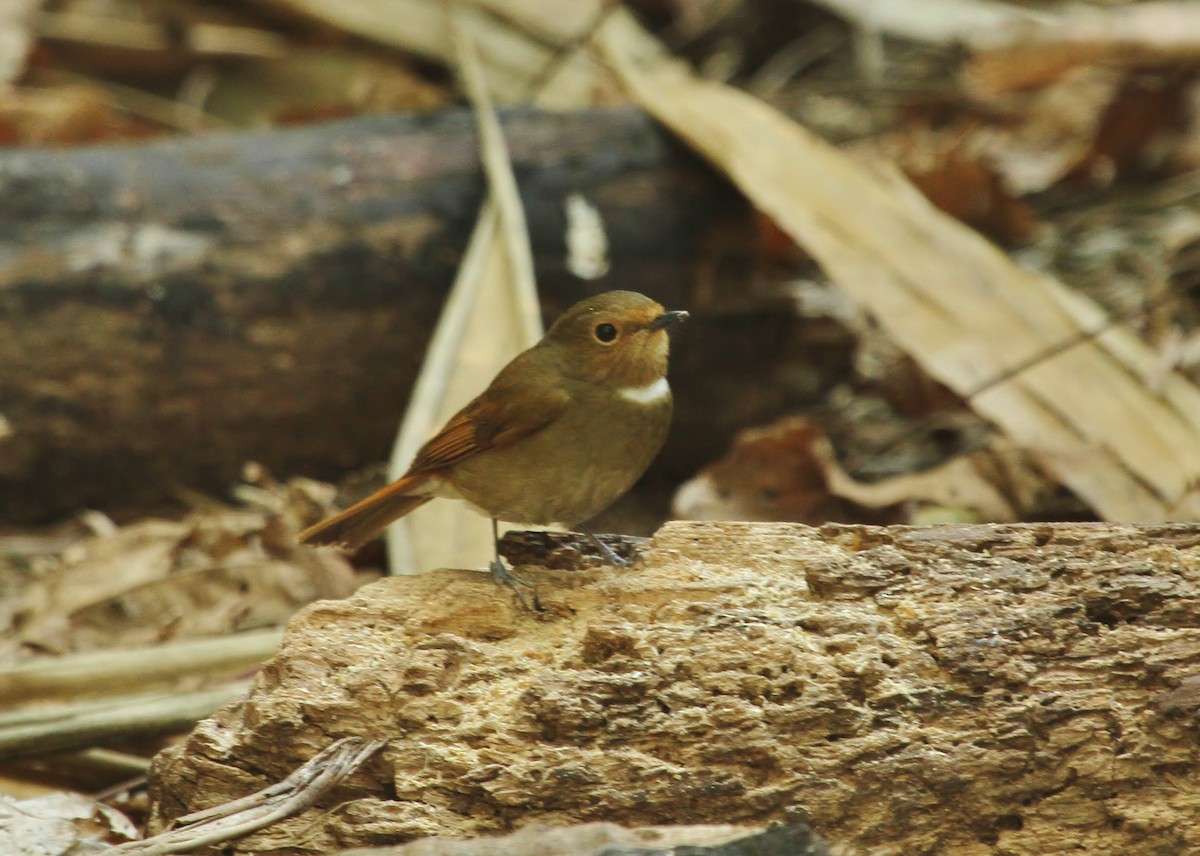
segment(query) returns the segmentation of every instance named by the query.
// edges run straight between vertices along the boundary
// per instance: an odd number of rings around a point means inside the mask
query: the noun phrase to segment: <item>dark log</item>
[[[361,118],[307,128],[177,139],[140,145],[0,153],[0,186],[7,214],[0,226],[0,519],[40,521],[90,505],[116,513],[140,511],[169,499],[177,486],[223,493],[246,460],[257,460],[278,473],[333,478],[385,456],[484,191],[472,117],[464,111],[428,117]],[[671,306],[689,306],[699,260],[710,259],[714,231],[748,223],[744,205],[728,187],[636,111],[611,110],[565,115],[520,111],[505,116],[505,128],[526,206],[545,313],[549,319],[585,293],[618,286],[643,291]],[[766,378],[796,341],[795,321],[780,313],[764,331],[757,316],[701,318],[689,337],[710,329],[718,353],[690,355],[686,338],[677,365],[695,400],[681,394],[681,420],[702,416],[707,438],[666,457],[658,479],[685,473],[717,453],[733,428],[777,413],[795,399],[795,376],[755,391],[746,380]],[[589,195],[605,217],[614,262],[601,282],[579,281],[565,270],[563,198],[577,190]]]

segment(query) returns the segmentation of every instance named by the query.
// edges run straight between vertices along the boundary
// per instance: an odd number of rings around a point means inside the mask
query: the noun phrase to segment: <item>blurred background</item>
[[[641,290],[696,317],[676,348],[677,421],[668,448],[638,490],[596,525],[644,534],[668,516],[872,522],[1095,518],[1099,512],[1017,447],[880,328],[869,303],[849,298],[792,237],[632,105],[589,40],[620,8],[705,79],[729,84],[771,105],[854,158],[890,163],[938,207],[1001,247],[1021,266],[1050,274],[1089,298],[1154,351],[1155,372],[1195,378],[1197,242],[1196,22],[1185,4],[917,4],[889,10],[853,0],[686,0],[608,5],[494,2],[463,6],[504,119],[525,208],[546,320],[584,294],[616,287]],[[370,467],[385,458],[485,187],[442,9],[437,3],[195,2],[9,2],[0,51],[0,139],[5,208],[0,245],[0,513],[7,528],[51,524],[92,508],[120,522],[226,499],[248,461],[275,477],[363,478],[346,497],[372,485]],[[568,257],[566,198],[579,194],[599,212],[607,244],[604,274],[577,276]],[[1040,366],[1037,350],[1024,354],[1015,374]]]

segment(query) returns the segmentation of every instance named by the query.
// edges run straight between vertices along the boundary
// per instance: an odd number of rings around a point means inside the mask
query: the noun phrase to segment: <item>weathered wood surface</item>
[[[334,477],[386,455],[434,322],[476,214],[483,185],[473,121],[466,111],[429,117],[363,118],[314,127],[92,148],[0,152],[0,189],[6,208],[0,227],[0,521],[39,520],[83,507],[142,509],[169,497],[174,486],[222,492],[249,458],[282,473]],[[551,318],[584,293],[618,286],[644,291],[674,306],[688,304],[698,260],[709,258],[713,230],[746,217],[733,192],[635,110],[609,110],[567,115],[512,111],[504,123],[528,214],[545,312]],[[680,366],[700,390],[695,413],[716,413],[711,395],[745,396],[745,372],[767,373],[791,340],[759,327],[731,352],[726,342],[760,319],[720,318],[712,324],[721,353]],[[600,283],[579,281],[565,270],[564,199],[579,190],[604,214],[612,249],[613,269]],[[721,438],[687,455],[689,467],[719,452]],[[773,400],[743,421],[779,411],[778,386]]]
[[[1130,856],[1200,852],[1200,526],[1072,524],[890,528],[675,522],[659,531],[639,568],[522,572],[538,582],[543,615],[522,614],[485,574],[450,572],[376,582],[346,600],[312,605],[293,619],[279,655],[265,666],[247,700],[226,708],[156,759],[152,780],[155,825],[194,809],[242,796],[283,775],[338,736],[363,735],[390,740],[374,765],[338,801],[249,838],[230,852],[296,845],[298,854],[386,839],[494,834],[535,823],[751,823],[805,819],[821,835],[852,853]]]

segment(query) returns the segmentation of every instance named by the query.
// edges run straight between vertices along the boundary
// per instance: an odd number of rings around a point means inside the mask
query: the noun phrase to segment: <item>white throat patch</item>
[[[628,401],[641,404],[650,404],[662,400],[670,394],[669,386],[666,377],[661,377],[651,383],[640,387],[627,387],[619,389],[619,395]]]

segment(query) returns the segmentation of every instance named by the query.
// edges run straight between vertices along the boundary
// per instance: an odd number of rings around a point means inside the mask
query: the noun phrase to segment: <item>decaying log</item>
[[[0,521],[33,521],[89,506],[126,511],[160,502],[178,487],[224,492],[246,460],[258,460],[276,472],[334,478],[386,455],[443,298],[476,215],[483,184],[472,117],[465,111],[418,118],[362,118],[306,128],[208,136],[137,145],[0,153],[0,190],[6,202],[0,233]],[[634,110],[609,110],[567,115],[512,111],[504,123],[528,216],[545,312],[551,318],[584,293],[615,287],[642,290],[673,306],[688,305],[698,259],[710,259],[713,231],[747,218],[735,193]],[[747,378],[767,375],[796,336],[776,335],[756,318],[712,318],[715,351],[682,358],[678,366],[699,391],[691,406],[708,421],[736,412],[744,424],[778,411],[787,391],[750,392]],[[605,280],[584,283],[565,270],[564,200],[578,190],[596,204],[605,218],[613,265]],[[682,475],[718,452],[724,438],[717,437],[668,464]],[[738,400],[756,394],[765,406],[739,413]]]
[[[294,846],[295,854],[428,836],[475,837],[538,823],[761,823],[802,819],[845,852],[924,854],[1148,854],[1200,852],[1200,630],[1200,526],[1076,524],[910,527],[719,523],[672,523],[660,529],[639,566],[627,570],[521,571],[537,582],[543,614],[524,613],[485,575],[453,571],[374,582],[347,600],[314,604],[292,619],[279,655],[265,666],[248,697],[200,724],[188,739],[159,755],[152,769],[153,827],[198,808],[240,797],[282,777],[339,736],[362,735],[389,741],[379,758],[334,801],[234,844],[232,853]]]

